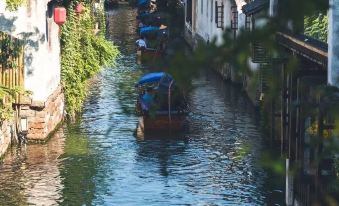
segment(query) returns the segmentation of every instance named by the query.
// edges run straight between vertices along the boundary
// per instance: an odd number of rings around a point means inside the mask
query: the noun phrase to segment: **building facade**
[[[285,56],[272,56],[261,42],[256,40],[251,41],[250,46],[251,54],[248,58],[247,64],[252,73],[250,76],[245,74],[236,75],[232,66],[227,64],[214,69],[225,79],[241,84],[254,105],[258,106],[266,103],[263,113],[268,120],[267,125],[271,137],[270,141],[280,146],[280,154],[286,158],[285,166],[286,172],[285,205],[311,205],[315,203],[321,203],[326,195],[326,189],[329,179],[335,176],[333,166],[333,156],[323,156],[319,159],[315,158],[321,156],[321,151],[323,147],[323,140],[327,138],[334,126],[333,121],[329,112],[331,105],[336,104],[337,99],[326,102],[322,99],[335,99],[331,97],[314,97],[315,91],[327,85],[337,86],[339,77],[338,66],[338,24],[336,20],[339,16],[338,8],[339,2],[335,0],[331,0],[329,15],[329,43],[319,41],[303,34],[297,34],[293,33],[295,25],[285,25],[288,32],[278,32],[275,36],[276,46],[283,50]],[[265,18],[260,18],[267,16],[273,17],[277,15],[278,7],[278,0],[252,0],[248,1],[240,0],[186,0],[185,11],[185,40],[195,49],[200,42],[207,44],[214,39],[217,45],[223,44],[223,35],[233,36],[235,40],[241,31],[252,31],[266,24]],[[276,97],[268,97],[269,89],[272,84],[269,82],[274,82],[278,89]],[[292,72],[287,65],[288,59],[298,59],[298,64]],[[229,41],[233,39],[225,38]],[[299,168],[296,173],[295,168]]]
[[[56,5],[56,1],[52,0],[29,0],[15,11],[9,11],[6,7],[6,2],[0,1],[0,31],[13,39],[17,39],[23,44],[22,57],[23,73],[21,77],[21,83],[13,86],[19,86],[32,93],[27,97],[21,96],[15,103],[16,114],[15,120],[11,127],[12,135],[23,133],[29,140],[44,140],[56,127],[63,119],[64,107],[64,98],[60,83],[60,73],[61,69],[60,58],[60,51],[59,30],[61,29],[53,20],[53,10]],[[20,131],[23,127],[25,131]]]

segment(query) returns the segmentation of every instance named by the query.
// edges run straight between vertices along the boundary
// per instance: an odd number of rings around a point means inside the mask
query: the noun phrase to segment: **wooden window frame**
[[[224,28],[224,5],[222,1],[221,6],[220,4],[219,6],[217,1],[215,1],[215,21],[217,28],[225,29]]]
[[[238,30],[238,15],[237,6],[232,6],[231,9],[231,29],[234,30]]]

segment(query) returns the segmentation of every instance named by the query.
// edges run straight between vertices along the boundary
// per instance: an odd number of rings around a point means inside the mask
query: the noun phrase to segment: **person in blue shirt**
[[[146,38],[144,37],[142,37],[136,41],[136,46],[137,44],[138,50],[144,51],[142,50],[145,50],[147,47]]]
[[[147,112],[149,111],[154,101],[154,91],[152,87],[148,87],[150,88],[147,88],[145,93],[142,97],[142,109]]]

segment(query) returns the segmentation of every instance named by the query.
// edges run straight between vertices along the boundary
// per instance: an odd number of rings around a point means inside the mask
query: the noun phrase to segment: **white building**
[[[329,56],[328,61],[328,83],[333,86],[339,87],[339,55],[338,51],[339,47],[339,37],[338,33],[339,27],[339,22],[334,19],[339,19],[339,1],[337,0],[330,0],[329,21],[328,43],[329,48],[328,49]]]
[[[48,2],[51,0],[40,0],[38,1],[27,1],[27,5],[24,5],[14,12],[6,10],[6,5],[3,0],[0,3],[0,16],[2,17],[0,20],[0,31],[11,34],[13,36],[20,39],[24,39],[26,43],[24,52],[25,58],[25,89],[29,90],[33,92],[32,99],[38,101],[46,101],[49,95],[53,93],[60,84],[60,49],[58,33],[59,33],[59,26],[55,24],[51,15],[53,11],[48,9]]]
[[[185,16],[186,34],[187,38],[191,33],[192,38],[195,39],[197,38],[208,42],[215,38],[218,44],[222,43],[223,39],[222,36],[227,28],[230,32],[235,33],[245,26],[246,15],[242,12],[242,7],[247,4],[245,0],[238,0],[234,1],[228,0],[186,0],[185,7]],[[198,42],[194,42],[194,46]]]
[[[59,122],[63,119],[64,103],[64,98],[61,87],[60,80],[61,67],[60,58],[60,46],[59,33],[61,28],[54,22],[53,15],[54,8],[57,6],[56,0],[27,0],[27,3],[25,3],[15,11],[9,11],[6,7],[5,1],[0,1],[0,31],[23,41],[24,46],[23,57],[24,64],[23,75],[23,85],[24,89],[33,92],[29,98],[22,98],[17,105],[20,110],[16,112],[20,117],[27,120],[28,124],[28,131],[27,138],[33,140],[42,140],[46,138],[50,132],[54,130]]]

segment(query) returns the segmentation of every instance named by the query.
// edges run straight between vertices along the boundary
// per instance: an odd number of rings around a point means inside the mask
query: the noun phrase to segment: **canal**
[[[134,84],[143,71],[136,63],[134,48],[135,37],[135,11],[126,6],[108,13],[108,37],[119,46],[122,54],[114,68],[106,68],[89,83],[89,94],[82,114],[77,122],[65,125],[45,144],[14,147],[8,152],[0,167],[0,205],[126,205],[147,206],[180,205],[282,205],[281,185],[272,183],[269,173],[262,168],[258,160],[261,152],[264,148],[262,135],[258,129],[258,125],[249,101],[237,88],[225,83],[212,73],[206,71],[193,81],[193,89],[191,93],[191,111],[189,117],[189,132],[173,137],[156,137],[139,139],[134,136],[137,120],[134,111],[134,101],[135,97]]]

